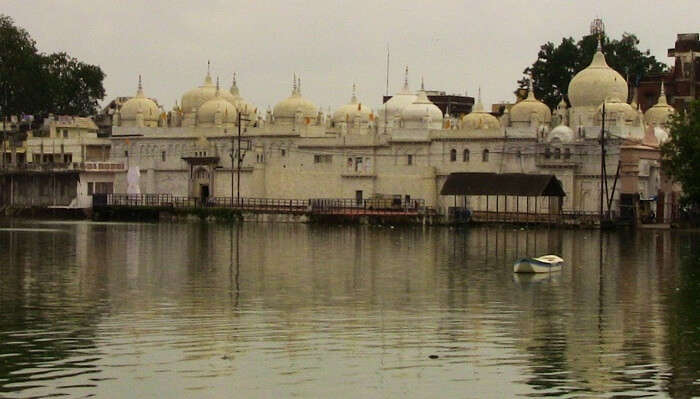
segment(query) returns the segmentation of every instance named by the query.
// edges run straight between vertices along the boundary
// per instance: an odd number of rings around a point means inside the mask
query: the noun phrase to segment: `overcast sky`
[[[82,61],[99,65],[106,74],[104,84],[108,100],[116,96],[133,95],[136,91],[138,75],[142,73],[145,95],[156,98],[168,109],[188,90],[201,84],[206,72],[207,60],[211,60],[213,77],[220,75],[223,87],[230,88],[232,72],[237,71],[241,95],[263,110],[290,95],[293,73],[301,74],[303,95],[325,110],[348,102],[353,82],[357,83],[359,100],[374,107],[380,104],[386,83],[386,48],[390,48],[389,88],[392,94],[402,85],[404,65],[408,65],[410,86],[413,90],[420,86],[420,76],[424,76],[426,88],[475,96],[480,85],[485,104],[513,99],[512,93],[523,69],[535,60],[540,45],[547,41],[559,42],[563,36],[579,38],[589,31],[590,22],[597,16],[603,19],[608,35],[618,39],[624,31],[638,34],[642,50],[649,49],[660,61],[670,63],[665,51],[673,46],[677,33],[698,32],[698,0],[650,1],[609,0],[495,1],[333,1],[145,0],[141,1],[119,0],[1,0],[0,13],[8,15],[29,32],[42,52],[65,51]]]

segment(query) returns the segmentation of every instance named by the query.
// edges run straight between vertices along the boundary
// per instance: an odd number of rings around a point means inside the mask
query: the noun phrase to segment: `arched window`
[[[555,148],[554,151],[554,158],[556,159],[560,159],[561,157],[561,149],[559,148]]]
[[[468,149],[464,149],[463,154],[463,162],[468,162],[470,159],[470,153]]]
[[[457,153],[456,149],[451,149],[450,152],[450,160],[451,162],[455,162],[457,158]]]
[[[551,151],[549,146],[548,145],[545,149],[544,155],[546,159],[549,159],[551,156]]]
[[[564,159],[570,159],[571,155],[571,150],[569,148],[565,148],[564,153]]]
[[[489,151],[488,149],[484,149],[482,155],[482,162],[488,162],[489,160]]]

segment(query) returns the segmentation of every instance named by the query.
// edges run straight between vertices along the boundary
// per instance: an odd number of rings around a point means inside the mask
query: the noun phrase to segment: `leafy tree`
[[[546,104],[551,108],[555,108],[563,96],[566,96],[569,83],[574,75],[589,65],[597,47],[597,36],[589,35],[576,42],[573,38],[563,38],[559,46],[549,41],[540,47],[537,60],[523,71],[525,76],[518,81],[519,89],[528,88],[530,76],[534,79],[533,85],[536,97]],[[634,85],[649,74],[661,73],[666,70],[666,65],[657,61],[649,51],[643,52],[637,48],[639,41],[634,34],[625,33],[620,40],[610,40],[604,35],[602,39],[603,49],[608,65],[625,77]]]
[[[696,212],[700,211],[700,166],[700,100],[695,100],[688,105],[687,109],[681,109],[678,114],[670,116],[670,138],[661,148],[663,156],[663,170],[676,181],[681,183],[683,191],[682,203]]]
[[[0,108],[2,117],[9,115],[32,114],[46,114],[50,113],[80,115],[85,116],[93,114],[97,111],[97,101],[103,98],[105,94],[102,82],[105,76],[100,67],[83,63],[65,53],[44,54],[37,51],[36,44],[27,31],[14,25],[14,21],[8,16],[0,14]]]

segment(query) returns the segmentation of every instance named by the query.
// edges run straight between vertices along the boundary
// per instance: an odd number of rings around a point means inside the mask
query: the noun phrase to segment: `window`
[[[94,183],[92,182],[88,182],[87,193],[87,195],[92,195],[94,192]]]
[[[468,149],[464,149],[463,154],[463,162],[469,162],[470,158],[470,153]]]
[[[408,154],[407,157],[407,165],[412,165],[413,163],[413,156],[412,154]]]
[[[546,147],[545,150],[544,155],[546,159],[549,159],[551,156],[551,151],[549,147]]]
[[[356,172],[360,172],[362,171],[363,159],[362,157],[356,157],[355,160],[355,170]]]
[[[488,149],[484,149],[482,155],[482,162],[488,162],[489,160],[489,151]]]
[[[128,150],[126,151],[124,151],[124,156],[128,158],[129,157],[129,153]]]
[[[564,159],[570,159],[571,155],[571,150],[569,148],[565,148],[564,153]]]
[[[67,130],[63,130],[63,138],[68,138],[68,130],[66,129]]]
[[[332,161],[332,155],[328,154],[317,154],[315,155],[314,156],[314,163],[331,163]]]
[[[457,158],[457,153],[456,149],[451,149],[450,152],[450,162],[455,162]]]
[[[561,157],[561,149],[559,148],[555,148],[554,151],[554,158],[556,159],[560,159]]]
[[[280,153],[282,157],[285,157],[286,155],[286,149],[280,149]]]
[[[161,158],[162,162],[165,162],[166,160],[166,151],[161,151]]]

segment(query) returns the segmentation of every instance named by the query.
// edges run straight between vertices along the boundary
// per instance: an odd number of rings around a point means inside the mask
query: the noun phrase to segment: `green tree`
[[[555,108],[563,96],[566,98],[569,83],[574,75],[589,65],[597,47],[597,36],[587,35],[577,42],[572,38],[563,38],[559,46],[549,41],[540,47],[537,60],[523,71],[525,76],[517,82],[520,89],[527,89],[531,75],[534,79],[533,84],[536,97],[546,104],[551,108]],[[633,85],[637,82],[650,74],[660,73],[666,70],[666,65],[657,61],[649,51],[643,52],[638,49],[639,39],[633,34],[625,33],[620,40],[610,40],[604,35],[602,39],[603,49],[608,65],[617,71]]]
[[[700,209],[700,100],[695,100],[688,105],[687,109],[681,109],[678,114],[670,116],[670,138],[661,148],[663,157],[663,170],[676,181],[681,183],[683,192],[682,204],[691,208],[697,213]]]
[[[25,114],[45,115],[49,113],[79,115],[85,116],[93,114],[97,111],[98,100],[103,99],[105,94],[102,82],[105,76],[100,67],[83,63],[65,53],[44,54],[38,52],[35,42],[26,30],[16,26],[11,17],[0,14],[0,104],[1,116]]]

